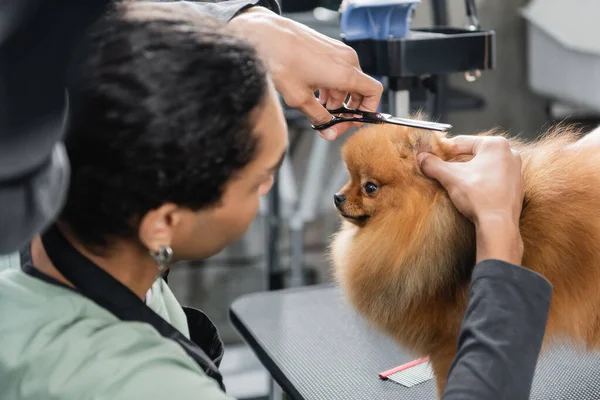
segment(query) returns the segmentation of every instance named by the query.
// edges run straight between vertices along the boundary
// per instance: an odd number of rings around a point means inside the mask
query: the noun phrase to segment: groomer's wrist
[[[234,32],[241,30],[247,26],[249,22],[254,22],[254,18],[267,15],[278,15],[267,8],[260,6],[256,5],[244,9],[240,11],[229,20],[228,25],[232,28]]]
[[[258,6],[254,6],[232,19],[228,24],[233,35],[252,44],[265,64],[268,71],[272,73],[280,68],[279,59],[273,55],[275,47],[282,45],[281,40],[287,31],[285,28],[287,20],[276,13],[264,7]],[[273,37],[275,31],[277,36]]]
[[[477,250],[476,259],[478,263],[488,259],[494,259],[501,260],[516,265],[521,265],[523,254],[523,241],[521,236],[518,222],[508,214],[494,213],[479,216],[475,221]]]
[[[261,52],[265,47],[261,39],[261,33],[263,29],[273,23],[271,20],[279,15],[261,6],[253,6],[239,13],[230,20],[228,25],[232,33],[239,38],[250,42],[262,56]]]

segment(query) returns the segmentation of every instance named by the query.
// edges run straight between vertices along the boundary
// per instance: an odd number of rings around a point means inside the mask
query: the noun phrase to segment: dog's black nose
[[[336,193],[335,195],[334,193],[334,201],[335,205],[339,205],[343,203],[346,199],[345,195]]]

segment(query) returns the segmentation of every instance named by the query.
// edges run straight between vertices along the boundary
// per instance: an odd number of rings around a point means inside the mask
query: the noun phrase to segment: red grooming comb
[[[406,387],[411,387],[427,381],[433,379],[433,371],[429,362],[429,357],[424,357],[399,366],[379,374],[380,379],[386,380],[390,380]]]

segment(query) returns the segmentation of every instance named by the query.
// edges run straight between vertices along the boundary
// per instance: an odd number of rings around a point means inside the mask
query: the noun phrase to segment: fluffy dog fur
[[[455,155],[445,136],[433,132],[389,125],[373,125],[362,129],[348,140],[342,152],[351,180],[339,192],[347,198],[338,208],[343,217],[342,227],[334,238],[331,249],[335,275],[353,306],[379,329],[390,335],[399,343],[419,356],[429,355],[434,370],[439,392],[443,391],[451,362],[455,354],[459,328],[467,304],[469,282],[475,259],[475,237],[473,224],[458,212],[441,186],[421,172],[416,157],[419,150],[426,149],[448,161],[468,161],[469,157]],[[541,274],[553,284],[553,294],[546,338],[564,336],[590,347],[600,347],[600,152],[597,147],[575,150],[565,148],[578,139],[579,132],[571,127],[558,127],[551,130],[540,139],[529,144],[510,138],[511,145],[522,153],[525,197],[520,223],[524,246],[523,265]],[[368,182],[375,183],[377,190],[369,194],[365,187]]]

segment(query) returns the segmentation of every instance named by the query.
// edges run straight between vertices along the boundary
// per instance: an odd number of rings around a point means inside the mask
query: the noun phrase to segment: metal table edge
[[[286,376],[280,366],[269,357],[263,345],[249,327],[244,324],[242,320],[236,313],[236,306],[257,296],[283,294],[320,289],[332,288],[336,286],[332,284],[318,285],[269,291],[257,292],[241,296],[234,301],[229,308],[228,314],[231,323],[234,328],[241,336],[243,340],[247,343],[263,365],[286,394],[295,400],[306,400]]]

